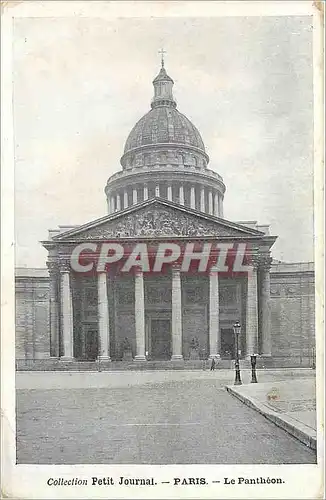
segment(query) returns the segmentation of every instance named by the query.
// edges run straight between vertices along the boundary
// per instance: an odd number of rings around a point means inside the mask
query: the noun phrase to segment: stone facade
[[[287,366],[313,366],[315,357],[314,290],[314,269],[312,263],[291,264],[287,263],[273,263],[271,271],[271,345],[272,357],[268,360],[264,357],[261,363],[266,366],[282,367]],[[49,293],[50,285],[48,269],[26,269],[16,269],[16,359],[20,366],[32,365],[33,360],[50,360],[54,353],[50,351],[50,310]],[[200,356],[207,357],[209,351],[208,344],[208,278],[199,279],[191,278],[183,279],[182,313],[183,331],[183,353],[185,359],[190,359],[193,339],[198,339]],[[122,360],[124,356],[124,349],[127,338],[133,358],[136,353],[134,302],[134,289],[130,279],[125,278],[114,283],[114,292],[109,298],[110,308],[114,308],[113,300],[115,300],[115,311],[114,322],[111,326],[113,334],[110,348],[112,360]],[[244,291],[221,279],[219,294],[222,349],[221,354],[222,359],[228,359],[227,344],[234,319],[243,316],[238,308],[239,299],[242,295],[242,310],[245,305]],[[168,277],[160,277],[160,281],[148,280],[145,287],[146,321],[150,318],[166,317],[171,319],[171,294]],[[89,304],[86,314],[89,325],[93,325],[93,330],[97,331],[97,306],[96,287],[92,279],[86,279],[88,294],[87,299]],[[77,316],[81,310],[81,306],[76,306],[76,331],[81,330],[82,318]],[[82,347],[77,341],[75,345],[77,359],[82,358]],[[90,359],[97,359],[97,345],[95,345]]]

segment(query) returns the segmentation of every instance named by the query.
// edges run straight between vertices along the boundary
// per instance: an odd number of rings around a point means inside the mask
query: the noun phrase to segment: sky
[[[39,241],[47,239],[48,229],[60,225],[81,224],[105,215],[107,210],[104,188],[108,177],[121,168],[120,161],[126,139],[133,126],[149,109],[153,93],[152,80],[159,71],[161,46],[166,50],[165,67],[175,83],[174,92],[179,111],[185,114],[199,130],[210,158],[209,167],[222,175],[226,188],[224,203],[224,218],[231,221],[257,220],[261,224],[270,224],[272,234],[279,237],[273,247],[273,258],[288,262],[313,261],[313,99],[312,76],[312,18],[292,16],[287,17],[177,18],[121,18],[112,20],[96,18],[23,18],[15,19],[13,51],[15,170],[15,203],[16,267],[45,267],[47,253]]]

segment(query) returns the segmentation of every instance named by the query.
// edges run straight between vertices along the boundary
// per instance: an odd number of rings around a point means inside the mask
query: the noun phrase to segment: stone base
[[[220,354],[210,354],[208,358],[210,360],[212,360],[214,358],[218,360],[220,360]]]
[[[136,355],[134,359],[134,361],[146,361],[146,357],[143,355]]]
[[[181,355],[172,355],[171,360],[172,361],[179,360],[183,360],[183,356]]]
[[[111,358],[108,356],[98,356],[97,361],[100,362],[111,362]]]
[[[59,358],[59,361],[68,362],[72,362],[76,359],[73,358],[75,357],[63,356]]]

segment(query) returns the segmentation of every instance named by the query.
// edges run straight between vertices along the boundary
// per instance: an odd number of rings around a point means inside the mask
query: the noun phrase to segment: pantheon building
[[[47,267],[40,269],[16,268],[16,363],[18,369],[71,369],[93,367],[101,365],[102,369],[173,368],[194,368],[203,366],[203,361],[213,357],[220,358],[220,367],[231,367],[235,349],[233,326],[236,321],[241,323],[240,352],[241,361],[245,367],[250,354],[258,354],[260,366],[313,366],[315,353],[314,312],[314,263],[286,263],[274,260],[272,254],[276,236],[271,234],[269,226],[255,221],[230,221],[224,218],[223,203],[227,188],[210,160],[200,133],[192,122],[178,110],[173,94],[173,82],[162,63],[160,71],[153,81],[154,93],[149,110],[135,125],[128,136],[120,162],[122,167],[109,178],[104,190],[107,202],[107,215],[79,226],[62,226],[50,230],[47,239],[41,243],[48,251]],[[95,272],[79,273],[71,266],[71,254],[76,246],[93,249],[99,248],[104,241],[117,244],[131,252],[135,245],[143,242],[154,256],[160,245],[173,243],[181,248],[193,243],[193,249],[220,244],[230,248],[250,247],[250,269],[247,273],[217,272],[212,268],[203,272],[185,272],[178,261],[165,266],[164,272],[150,272],[136,265],[131,273],[122,273],[118,262]]]

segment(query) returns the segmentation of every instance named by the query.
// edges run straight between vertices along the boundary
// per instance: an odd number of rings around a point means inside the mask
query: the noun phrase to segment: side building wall
[[[42,269],[16,268],[15,285],[15,296],[16,338],[16,361],[23,361],[27,364],[32,364],[33,360],[49,358],[50,354],[49,291],[49,278],[47,269]]]
[[[315,332],[314,317],[315,313],[314,286],[314,268],[313,263],[300,263],[296,264],[274,263],[271,269],[271,317],[272,359],[263,361],[264,366],[303,366],[314,366],[315,360]],[[16,356],[17,364],[26,367],[33,364],[33,360],[46,359],[50,357],[50,319],[49,296],[49,277],[47,269],[39,269],[17,268],[16,273]],[[188,322],[184,319],[184,325]]]
[[[289,360],[291,366],[315,366],[315,293],[314,288],[315,284],[313,263],[303,263],[291,264],[279,263],[272,265],[271,274],[271,325],[273,366],[285,366],[285,359]]]

